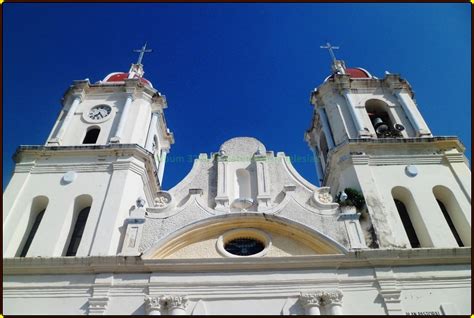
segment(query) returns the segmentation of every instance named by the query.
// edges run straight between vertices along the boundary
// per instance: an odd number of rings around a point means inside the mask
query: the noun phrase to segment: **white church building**
[[[200,153],[188,175],[170,191],[161,188],[166,159],[175,138],[165,122],[166,99],[143,75],[142,57],[146,49],[144,45],[139,61],[126,72],[111,73],[95,84],[87,80],[74,81],[62,98],[62,110],[44,145],[19,146],[14,156],[15,171],[4,193],[3,212],[3,314],[86,315],[199,315],[230,314],[313,315],[469,315],[471,309],[471,174],[462,143],[455,137],[433,136],[414,100],[411,85],[398,75],[386,73],[383,78],[377,78],[364,69],[346,67],[343,61],[333,58],[332,74],[311,93],[310,101],[315,111],[304,136],[314,156],[321,187],[311,184],[298,174],[285,153],[275,153],[255,138],[241,137],[225,141],[210,154]]]

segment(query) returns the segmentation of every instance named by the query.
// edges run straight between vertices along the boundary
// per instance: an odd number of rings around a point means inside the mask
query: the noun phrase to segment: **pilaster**
[[[78,89],[74,92],[72,96],[72,100],[71,104],[61,125],[56,135],[47,142],[47,145],[58,146],[62,144],[62,140],[67,130],[71,123],[75,113],[79,105],[83,100],[85,96],[85,91],[82,87],[82,89]]]
[[[146,212],[144,208],[145,203],[143,199],[139,198],[134,209],[129,217],[125,219],[125,225],[126,229],[121,252],[120,255],[131,256],[135,256],[140,254],[138,249],[142,234],[143,228],[145,221],[145,216]]]
[[[133,93],[129,90],[127,90],[127,94],[125,104],[123,108],[123,110],[120,117],[120,120],[115,133],[115,136],[110,139],[111,144],[112,143],[119,143],[122,141],[124,132],[125,126],[128,120],[128,116],[130,107],[134,99]]]
[[[345,227],[349,237],[350,243],[351,248],[366,248],[367,246],[364,238],[364,234],[361,227],[359,220],[361,213],[357,212],[356,208],[353,206],[342,206],[341,209],[341,213],[338,217],[343,220]]]
[[[217,196],[215,197],[216,205],[216,210],[229,211],[229,202],[228,177],[228,158],[222,150],[217,156]]]
[[[333,149],[335,146],[335,144],[332,133],[330,129],[328,118],[324,108],[318,107],[317,111],[321,120],[322,128],[324,132],[328,146],[329,150]]]
[[[113,274],[109,273],[105,273],[101,274],[97,274],[94,282],[92,296],[88,300],[88,315],[104,315],[106,312],[110,298],[109,297],[109,290],[113,283]]]
[[[257,177],[257,200],[258,204],[257,209],[259,212],[270,208],[271,204],[270,186],[269,181],[268,164],[266,154],[262,154],[258,151],[254,156],[254,160],[256,165]]]
[[[147,138],[145,146],[146,149],[153,153],[156,149],[161,149],[160,145],[155,145],[155,147],[152,147],[154,140],[154,131],[157,127],[158,118],[158,114],[156,113],[152,113],[151,116],[150,125],[149,123]],[[159,137],[158,139],[158,144],[159,142]]]
[[[388,315],[402,315],[405,313],[402,309],[400,296],[401,294],[401,290],[399,286],[396,278],[391,267],[375,267],[375,275],[378,283],[380,287],[379,292],[383,299],[386,310]]]
[[[341,95],[345,98],[349,112],[356,128],[357,134],[356,138],[371,138],[370,133],[368,129],[364,125],[360,115],[356,108],[356,104],[353,99],[351,91],[351,87],[350,76],[345,74],[339,74],[334,75],[335,81],[337,83],[337,87]],[[348,137],[351,138],[348,131]]]

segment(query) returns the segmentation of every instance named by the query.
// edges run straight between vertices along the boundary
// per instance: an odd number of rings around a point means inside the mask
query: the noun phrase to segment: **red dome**
[[[350,75],[351,78],[372,78],[372,77],[369,72],[361,68],[348,68],[346,69],[345,70],[346,74]]]
[[[110,73],[104,80],[104,82],[122,82],[129,77],[129,73]],[[136,75],[135,74],[134,78],[139,78],[140,82],[145,85],[147,85],[151,87],[153,87],[151,83],[146,79],[144,78],[140,78]]]
[[[345,73],[351,77],[349,78],[361,79],[365,79],[363,78],[369,79],[374,78],[368,71],[362,68],[358,67],[356,68],[345,68]],[[323,81],[325,82],[329,79],[334,78],[334,73],[330,75]]]

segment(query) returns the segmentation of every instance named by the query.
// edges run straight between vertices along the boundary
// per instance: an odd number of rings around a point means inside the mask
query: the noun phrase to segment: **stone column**
[[[161,312],[164,308],[163,303],[164,301],[163,296],[155,297],[145,296],[145,311],[147,315],[161,315]]]
[[[72,103],[64,119],[58,132],[55,137],[51,140],[50,139],[50,143],[56,143],[60,145],[61,144],[61,140],[63,137],[67,128],[70,124],[72,120],[74,114],[78,106],[82,101],[83,98],[81,93],[76,95],[74,95]]]
[[[114,137],[112,138],[111,138],[110,142],[114,143],[118,143],[122,140],[121,139],[128,117],[129,110],[133,100],[133,93],[127,93],[127,98],[123,109],[117,129]]]
[[[342,309],[342,301],[343,295],[341,291],[339,290],[333,290],[329,291],[325,291],[322,297],[323,302],[325,306],[328,310],[331,315],[341,315],[343,314]]]
[[[322,292],[316,292],[314,293],[310,293],[304,294],[302,293],[299,298],[299,300],[305,310],[305,315],[320,315],[320,309]]]
[[[169,316],[170,315],[186,315],[186,308],[188,304],[188,300],[186,296],[181,296],[173,295],[171,296],[167,296],[167,301],[166,299],[168,311]]]

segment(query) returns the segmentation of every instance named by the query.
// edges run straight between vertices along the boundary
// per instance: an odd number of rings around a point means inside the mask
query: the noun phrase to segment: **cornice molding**
[[[332,268],[350,268],[392,266],[445,265],[463,264],[467,265],[471,263],[471,247],[462,248],[431,248],[409,249],[379,249],[351,251],[345,254],[285,257],[244,258],[184,259],[143,259],[138,256],[134,257],[118,256],[67,257],[15,258],[3,258],[3,275],[62,274],[71,274],[124,272],[142,273],[162,271],[173,272],[219,271],[244,270],[266,270]]]

